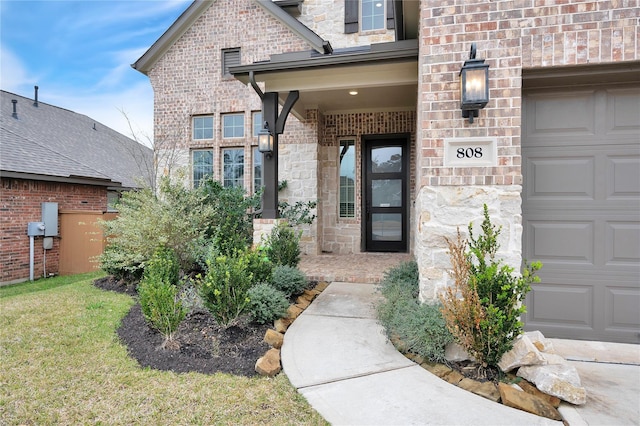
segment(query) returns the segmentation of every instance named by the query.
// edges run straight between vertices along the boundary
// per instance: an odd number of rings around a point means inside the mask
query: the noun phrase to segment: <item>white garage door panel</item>
[[[606,228],[607,232],[606,239],[607,244],[606,249],[606,262],[608,266],[629,266],[636,269],[640,263],[640,224],[636,222],[608,222]],[[640,303],[638,306],[640,312]]]
[[[640,87],[633,85],[624,88],[602,87],[591,89],[542,91],[525,95],[523,105],[523,257],[528,261],[540,260],[544,265],[539,274],[542,282],[534,285],[527,299],[526,329],[538,329],[550,337],[601,340],[640,343]]]
[[[640,327],[640,309],[637,308],[640,306],[640,291],[636,289],[631,289],[623,287],[608,287],[606,297],[606,317],[607,321],[606,330],[610,331],[627,330],[633,330]]]
[[[608,199],[617,198],[637,200],[640,199],[640,156],[629,155],[624,157],[608,157],[609,183]]]

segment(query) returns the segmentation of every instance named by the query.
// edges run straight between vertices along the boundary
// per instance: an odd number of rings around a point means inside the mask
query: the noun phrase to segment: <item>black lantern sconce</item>
[[[473,118],[478,116],[478,111],[486,106],[489,100],[489,79],[488,75],[489,65],[484,63],[484,59],[476,59],[476,44],[472,43],[469,60],[465,61],[460,73],[461,108],[463,118],[469,118],[469,123],[473,123]]]
[[[269,156],[272,154],[274,147],[274,138],[269,129],[268,124],[265,120],[263,128],[258,133],[258,147],[260,152],[265,154]]]

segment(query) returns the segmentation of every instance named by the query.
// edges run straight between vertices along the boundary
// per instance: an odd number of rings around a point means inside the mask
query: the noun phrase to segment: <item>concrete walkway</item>
[[[373,284],[333,282],[296,320],[286,333],[281,354],[283,369],[290,381],[318,412],[332,425],[562,425],[562,423],[539,417],[495,403],[445,382],[404,357],[387,341],[382,328],[376,321],[373,305],[378,298]],[[635,396],[635,422],[639,421],[638,413],[640,366],[624,373],[636,378],[636,389],[632,389],[626,405],[632,405]],[[607,418],[597,418],[598,423],[593,423],[580,414],[579,409],[571,408],[569,414],[577,424],[607,424]],[[632,408],[625,421],[633,421],[634,412]],[[617,418],[609,424],[622,424]]]

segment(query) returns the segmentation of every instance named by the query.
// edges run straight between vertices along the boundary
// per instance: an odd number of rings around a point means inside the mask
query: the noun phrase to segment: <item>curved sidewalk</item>
[[[290,381],[318,412],[332,425],[562,425],[562,422],[556,422],[498,404],[447,383],[401,355],[386,339],[383,329],[376,321],[373,303],[378,296],[373,284],[334,282],[299,316],[286,332],[281,353],[283,369]]]

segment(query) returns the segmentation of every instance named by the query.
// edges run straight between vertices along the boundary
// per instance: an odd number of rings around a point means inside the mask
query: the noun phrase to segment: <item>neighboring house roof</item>
[[[191,26],[216,0],[195,0],[168,29],[137,61],[131,65],[133,68],[146,75],[153,67],[156,63]],[[255,0],[253,1],[262,7],[310,45],[314,49],[320,53],[332,53],[333,50],[329,42],[323,39],[310,29],[289,14],[280,6],[270,0]]]
[[[133,188],[141,186],[141,181],[148,184],[152,183],[153,152],[152,150],[84,115],[39,101],[36,107],[33,100],[5,91],[0,91],[0,177],[14,177],[38,180],[80,183],[113,187]],[[16,113],[14,117],[12,100],[16,100]]]

